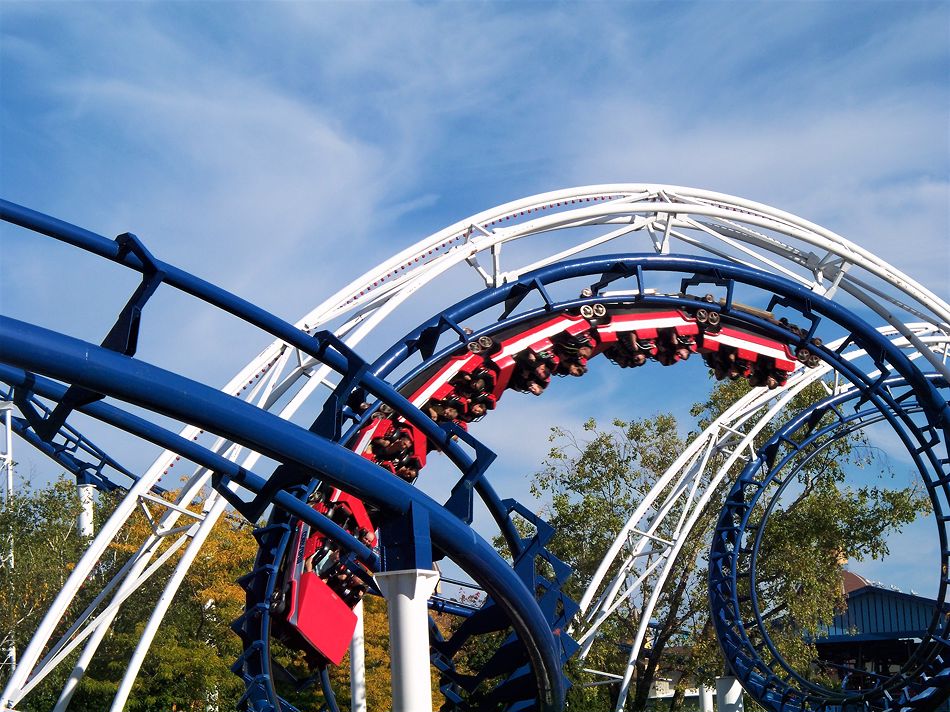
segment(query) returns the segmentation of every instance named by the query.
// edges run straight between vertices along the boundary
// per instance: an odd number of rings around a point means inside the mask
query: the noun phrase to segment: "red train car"
[[[439,364],[419,374],[401,390],[407,399],[437,422],[453,421],[463,428],[487,414],[508,389],[541,395],[554,375],[583,376],[589,359],[601,354],[622,367],[636,367],[653,360],[668,366],[699,353],[718,378],[748,378],[752,384],[777,388],[799,364],[786,343],[751,332],[733,323],[721,323],[719,314],[699,304],[694,310],[656,309],[622,306],[589,308],[578,314],[562,313],[482,338]],[[283,600],[277,628],[292,644],[303,646],[335,665],[341,660],[353,634],[356,618],[351,609],[366,588],[341,567],[339,547],[299,522],[283,577]],[[361,430],[352,447],[358,453],[411,483],[425,465],[431,445],[419,430],[401,418],[383,410]],[[332,488],[311,505],[371,546],[375,540],[374,526],[362,501]]]
[[[302,648],[335,665],[340,664],[352,639],[357,619],[352,609],[366,587],[340,563],[341,553],[337,542],[328,541],[323,534],[301,521],[294,530],[289,557],[282,576],[281,598],[275,620],[275,634],[293,647]],[[375,542],[374,526],[362,501],[337,489],[331,489],[328,497],[321,493],[312,505],[315,510],[327,516],[356,536],[368,539],[365,533],[370,533]]]

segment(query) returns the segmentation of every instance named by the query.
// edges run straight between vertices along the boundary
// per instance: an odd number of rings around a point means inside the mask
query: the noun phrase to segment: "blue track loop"
[[[745,687],[765,708],[776,712],[822,710],[930,710],[950,694],[950,610],[947,600],[948,578],[947,511],[950,477],[946,455],[946,434],[917,418],[927,410],[917,396],[933,394],[910,389],[901,377],[891,377],[876,383],[877,394],[853,390],[824,400],[784,424],[746,466],[728,496],[715,533],[710,558],[710,600],[717,633],[728,662]],[[765,624],[756,579],[756,564],[765,527],[783,492],[796,481],[796,472],[837,439],[876,422],[889,422],[905,445],[927,489],[934,510],[940,548],[937,604],[925,638],[897,673],[877,678],[874,685],[857,690],[823,687],[787,663],[772,640]],[[931,401],[931,420],[941,421],[941,403]],[[947,384],[931,375],[930,384],[946,392]]]
[[[688,258],[628,257],[618,256],[556,265],[525,276],[517,283],[478,294],[446,310],[408,335],[373,365],[374,374],[385,376],[404,364],[416,351],[423,355],[423,362],[400,380],[402,386],[422,371],[458,352],[459,346],[519,324],[529,324],[542,317],[577,308],[584,304],[605,304],[609,307],[623,303],[641,306],[674,307],[683,305],[684,299],[670,295],[646,295],[644,287],[651,271],[692,271],[693,275],[683,280],[683,288],[708,284],[727,287],[727,296],[723,305],[710,307],[739,321],[757,333],[771,335],[798,349],[806,347],[833,362],[841,373],[856,384],[851,399],[887,406],[892,415],[881,419],[901,421],[917,435],[918,453],[925,452],[928,460],[939,465],[940,459],[936,453],[943,438],[935,436],[947,427],[947,405],[925,377],[898,351],[866,324],[839,307],[779,278],[709,261]],[[749,284],[774,292],[769,306],[782,305],[798,311],[810,325],[789,335],[787,326],[732,307],[736,284]],[[848,343],[857,343],[872,353],[883,375],[870,381],[862,371],[821,347],[815,338],[823,318],[851,335]],[[559,302],[551,298],[552,286],[560,280],[599,274],[602,278],[594,283],[589,297]],[[897,393],[896,381],[886,379],[890,372],[905,373],[914,386],[900,381],[910,393],[921,392],[926,406],[915,406],[916,411],[925,413],[930,422],[925,425],[913,424],[899,404],[908,397]],[[622,277],[635,278],[640,296],[603,298],[597,290]],[[457,326],[500,304],[506,305],[503,315],[496,323],[468,334]],[[544,300],[544,306],[513,315],[514,306],[533,290]],[[459,334],[458,343],[450,343],[439,351],[434,347],[442,334]],[[944,659],[936,656],[933,664],[942,669]],[[938,537],[944,542],[946,534],[941,530]]]

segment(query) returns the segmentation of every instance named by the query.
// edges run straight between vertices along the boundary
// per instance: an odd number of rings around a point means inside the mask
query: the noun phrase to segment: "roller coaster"
[[[567,689],[566,663],[587,656],[617,610],[636,604],[642,611],[623,669],[587,672],[617,686],[616,710],[622,710],[662,592],[687,538],[711,503],[722,503],[708,556],[710,615],[726,661],[748,694],[769,711],[929,710],[950,695],[950,606],[948,602],[950,483],[948,380],[950,304],[865,249],[818,225],[765,205],[714,192],[674,186],[623,184],[576,188],[525,198],[472,216],[436,233],[362,275],[292,324],[153,255],[139,238],[127,232],[113,240],[3,200],[0,206],[6,229],[62,242],[140,274],[142,279],[99,345],[5,316],[0,317],[0,399],[13,404],[7,428],[85,482],[126,492],[108,521],[102,525],[20,657],[2,693],[2,709],[14,709],[69,659],[72,665],[55,709],[65,710],[124,601],[161,568],[171,569],[112,704],[123,710],[156,631],[211,529],[229,507],[258,527],[256,565],[240,581],[246,595],[245,613],[232,625],[244,648],[233,669],[246,683],[242,707],[259,712],[297,709],[275,683],[292,675],[275,660],[275,645],[303,652],[331,710],[337,708],[328,672],[349,651],[358,660],[363,595],[383,595],[388,605],[393,651],[393,710],[431,709],[430,668],[437,669],[445,710],[561,710]],[[784,658],[765,619],[767,603],[756,575],[764,528],[812,455],[855,430],[888,426],[914,465],[931,503],[940,556],[929,564],[938,582],[934,617],[910,659],[895,673],[869,678],[842,671],[835,683],[817,682]],[[496,455],[476,434],[513,393],[542,397],[559,378],[583,377],[596,357],[622,369],[659,368],[701,359],[717,379],[746,379],[752,388],[697,436],[637,504],[577,602],[563,591],[572,570],[548,549],[554,530],[525,505],[499,495],[489,478]],[[235,316],[274,340],[220,390],[136,357],[139,331],[147,326],[146,303],[161,286]],[[142,503],[161,510],[137,552],[83,611],[70,604],[128,519]],[[80,413],[165,450],[145,472],[135,474],[77,430],[72,414]],[[426,468],[436,454],[458,477],[445,502],[426,494]],[[481,591],[476,604],[436,590],[440,569],[463,571],[462,585]],[[491,637],[494,651],[473,674],[457,658],[470,642]],[[817,383],[828,397],[789,417],[794,396]],[[405,334],[370,360],[358,353],[382,333]],[[489,544],[476,507],[508,545],[510,561]],[[170,468],[188,472],[176,499],[161,496]],[[431,610],[457,619],[450,635],[428,621]],[[409,298],[433,315],[413,328]],[[461,286],[474,273],[480,288],[459,300]]]

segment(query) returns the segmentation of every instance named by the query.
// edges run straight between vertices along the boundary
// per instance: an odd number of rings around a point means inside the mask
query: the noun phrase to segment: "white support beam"
[[[432,695],[429,656],[429,642],[427,601],[434,591],[439,581],[439,573],[433,570],[412,569],[400,571],[383,572],[376,574],[375,579],[387,603],[390,635],[392,690],[392,712],[424,712],[432,709]]]
[[[367,712],[365,662],[364,615],[364,605],[361,599],[353,609],[357,617],[356,627],[350,645],[350,694],[351,702],[350,706],[351,712]]]
[[[80,506],[80,510],[77,523],[79,535],[85,539],[91,539],[94,535],[94,517],[95,485],[91,484],[77,484],[77,493]]]
[[[12,506],[14,494],[14,473],[12,415],[14,404],[10,401],[1,401],[0,406],[0,413],[4,427],[4,448],[0,456],[0,471],[2,471],[4,484],[3,503],[4,507]],[[5,644],[4,658],[0,666],[8,667],[11,675],[17,668],[17,652],[13,630],[3,631]],[[7,568],[11,575],[15,565],[14,541],[12,531],[7,541],[0,542],[0,568]]]
[[[732,676],[717,677],[716,688],[717,708],[718,712],[743,712],[744,708],[743,701],[743,690],[738,680]]]

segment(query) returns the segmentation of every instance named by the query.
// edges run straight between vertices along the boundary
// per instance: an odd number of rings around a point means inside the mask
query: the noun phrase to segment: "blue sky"
[[[709,188],[776,205],[826,226],[877,252],[945,298],[950,296],[950,55],[950,5],[945,2],[739,3],[7,3],[0,5],[0,192],[4,197],[111,236],[131,229],[158,255],[295,320],[354,275],[449,223],[510,199],[574,185],[614,182],[658,182]],[[5,227],[0,230],[0,311],[98,341],[135,283],[131,277]],[[265,343],[198,314],[183,320],[180,302],[164,294],[149,305],[143,335],[143,356],[216,384],[225,381]],[[576,427],[588,414],[646,416],[668,403],[682,410],[702,394],[684,389],[662,402],[655,388],[634,399],[618,399],[616,382],[596,375],[586,385],[546,399],[545,418]],[[511,444],[504,483],[519,494],[545,449],[546,422]],[[503,450],[507,425],[491,427]],[[510,423],[528,409],[512,406]]]

